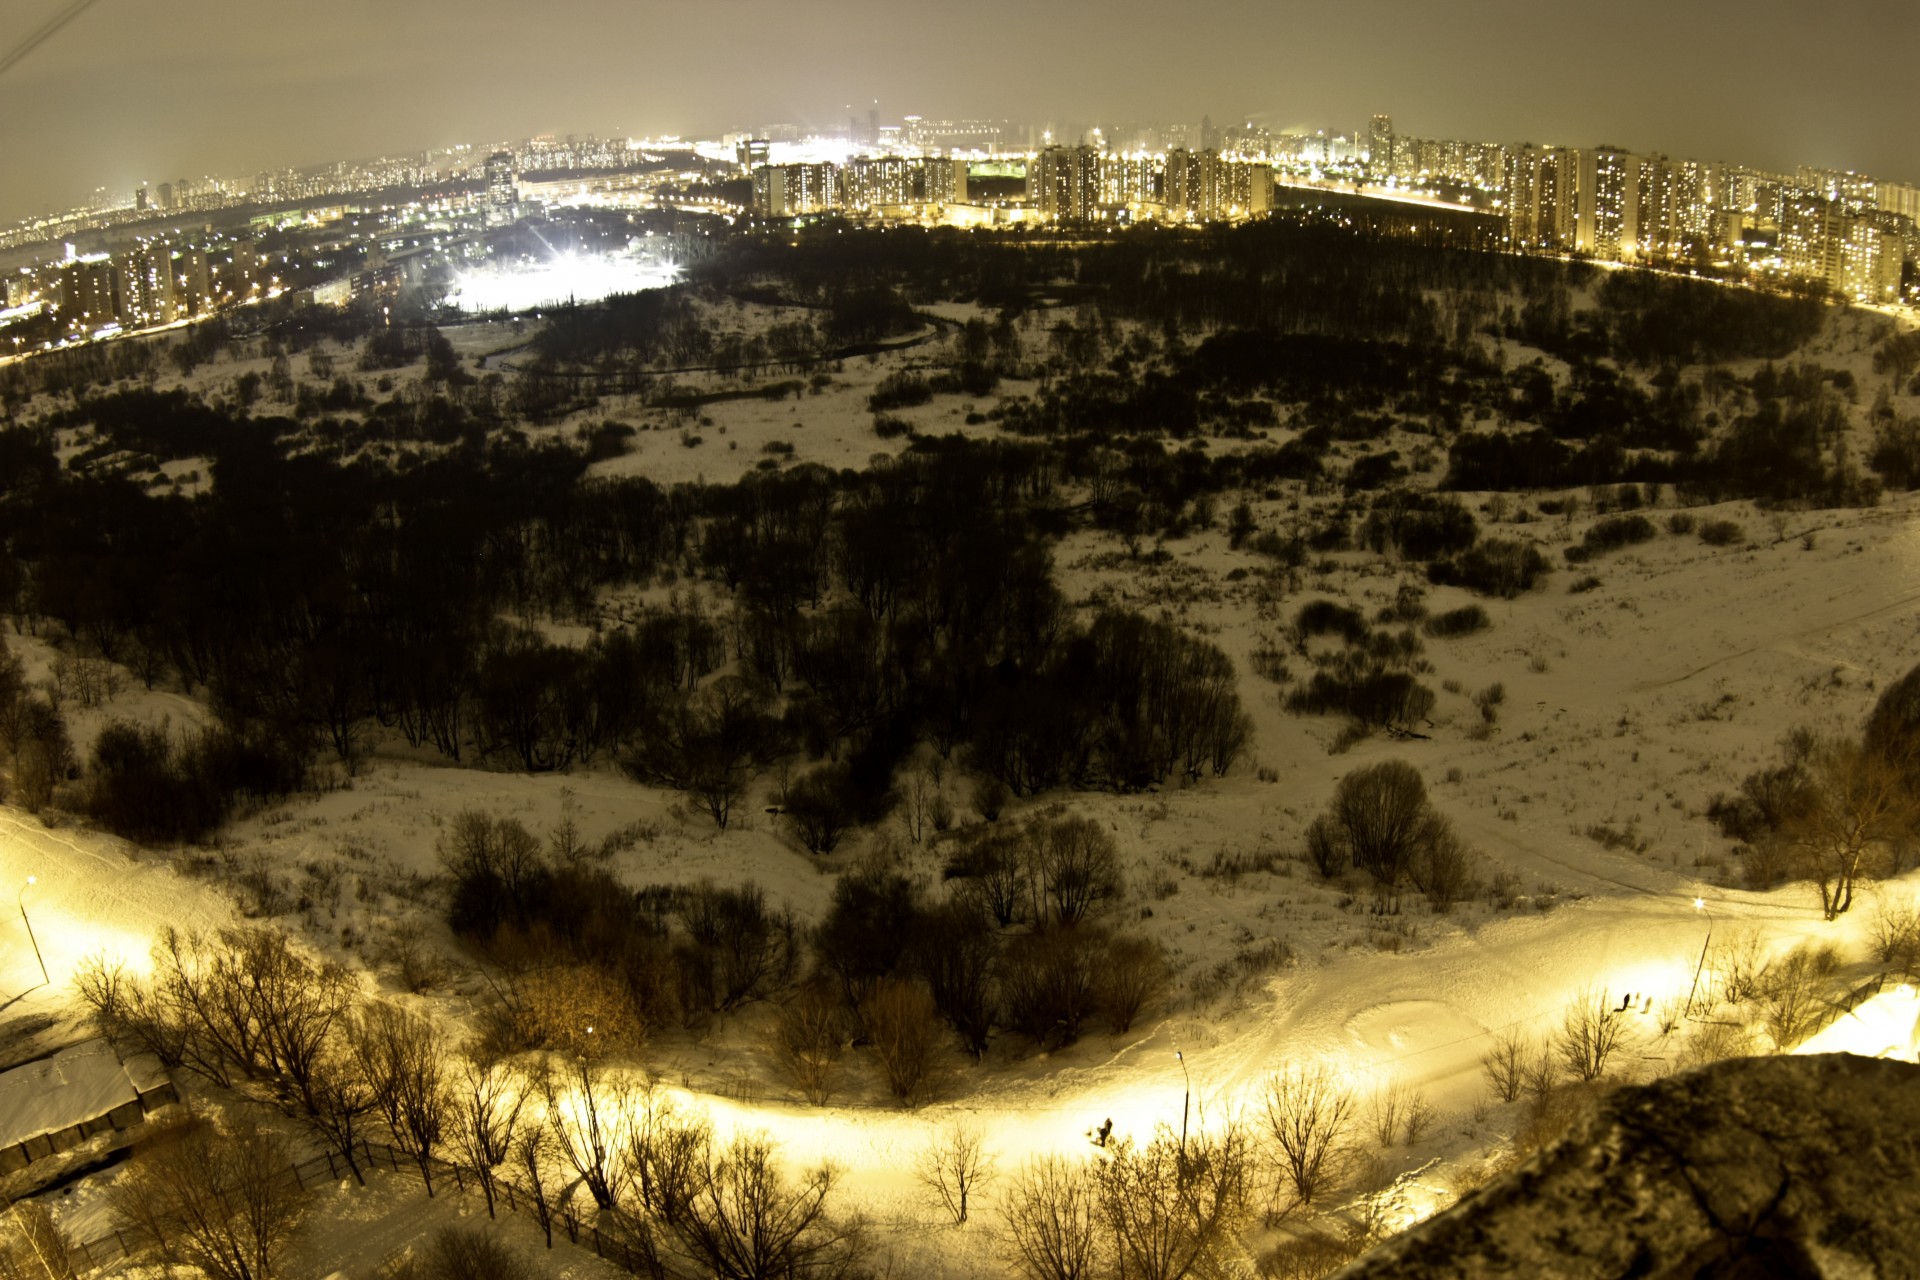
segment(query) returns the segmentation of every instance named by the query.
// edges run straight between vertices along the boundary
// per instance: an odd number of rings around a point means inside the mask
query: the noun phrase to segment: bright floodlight
[[[607,255],[579,255],[562,253],[541,262],[526,264],[495,264],[458,274],[448,300],[465,312],[526,311],[563,304],[569,301],[593,302],[614,294],[639,292],[671,285],[678,277],[678,267],[649,256],[623,254]]]
[[[1696,897],[1694,901],[1694,906],[1699,910],[1704,910],[1705,906],[1704,899],[1700,897]]]

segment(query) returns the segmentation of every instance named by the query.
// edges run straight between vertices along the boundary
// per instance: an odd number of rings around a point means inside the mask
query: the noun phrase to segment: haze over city
[[[1349,131],[1383,110],[1425,136],[1621,147],[1789,170],[1799,165],[1863,171],[1890,180],[1920,180],[1911,88],[1920,9],[1901,0],[1841,0],[1814,13],[1788,0],[1670,4],[1633,0],[1601,10],[1509,0],[1209,4],[1177,8],[1131,1],[1088,9],[1011,3],[873,5],[844,0],[795,5],[738,0],[688,6],[609,6],[585,0],[530,6],[499,0],[394,5],[358,0],[315,6],[242,9],[220,0],[99,0],[1,78],[0,219],[78,205],[95,188],[290,166],[540,133],[713,134],[781,121],[829,130],[876,101],[889,122],[905,114],[1069,122],[1198,119]],[[66,0],[23,0],[8,7],[0,39],[10,46],[68,7]]]

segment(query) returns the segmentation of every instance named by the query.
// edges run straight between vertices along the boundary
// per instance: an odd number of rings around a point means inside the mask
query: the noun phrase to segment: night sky
[[[1391,112],[1400,131],[1424,136],[1620,147],[1789,169],[1803,163],[1862,170],[1886,179],[1920,183],[1920,0],[1621,0],[1603,5],[1541,0],[1370,0],[1354,3],[1261,0],[1078,4],[1015,0],[883,4],[854,0],[708,0],[679,7],[586,0],[329,0],[325,3],[242,4],[237,0],[101,0],[0,78],[0,219],[76,204],[98,185],[125,192],[134,185],[545,133],[711,133],[781,121],[835,128],[877,99],[883,123],[909,113],[1060,122],[1198,121],[1356,131],[1373,111]],[[12,47],[66,6],[67,0],[10,0],[0,7],[0,50]]]

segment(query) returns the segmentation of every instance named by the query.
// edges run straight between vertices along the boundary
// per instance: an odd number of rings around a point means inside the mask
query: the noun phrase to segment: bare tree
[[[1561,1069],[1551,1042],[1542,1041],[1530,1044],[1521,1066],[1521,1081],[1525,1092],[1538,1104],[1542,1104],[1560,1088]]]
[[[686,1112],[649,1081],[634,1093],[624,1158],[628,1174],[627,1184],[638,1203],[636,1218],[654,1217],[670,1226],[680,1221],[701,1182],[712,1143],[712,1126],[703,1116]]]
[[[1762,995],[1763,1022],[1777,1052],[1785,1052],[1814,1032],[1828,1003],[1821,998],[1821,982],[1832,970],[1832,955],[1801,947],[1769,966]]]
[[[1027,828],[1026,837],[1032,857],[1030,885],[1036,896],[1034,919],[1052,918],[1059,925],[1071,926],[1080,923],[1098,902],[1118,895],[1121,887],[1118,850],[1111,834],[1095,820],[1084,816],[1038,816]]]
[[[289,1187],[285,1174],[290,1159],[284,1144],[273,1134],[247,1123],[235,1123],[224,1134],[204,1119],[191,1118],[162,1127],[139,1153],[111,1193],[117,1227],[144,1254],[163,1261],[174,1257],[218,1280],[270,1280],[281,1272],[288,1245],[303,1215],[303,1195]]]
[[[1239,1126],[1231,1123],[1216,1131],[1203,1130],[1183,1137],[1162,1126],[1144,1147],[1121,1141],[1112,1150],[1112,1158],[1095,1171],[1102,1219],[1109,1229],[1119,1260],[1119,1274],[1144,1280],[1183,1280],[1187,1276],[1229,1274],[1239,1250],[1237,1235],[1246,1218],[1253,1172],[1249,1142]]]
[[[1169,967],[1164,950],[1156,941],[1134,935],[1116,934],[1107,941],[1096,983],[1096,1002],[1105,1016],[1110,1031],[1117,1035],[1128,1032],[1143,1008],[1165,990],[1169,980]]]
[[[1376,1091],[1370,1101],[1369,1114],[1378,1144],[1383,1148],[1391,1147],[1398,1141],[1414,1145],[1430,1126],[1435,1116],[1434,1108],[1424,1092],[1410,1087],[1396,1077]]]
[[[606,1210],[620,1203],[628,1170],[617,1154],[628,1145],[628,1127],[631,1123],[633,1092],[628,1081],[583,1056],[570,1061],[557,1071],[549,1065],[537,1078],[547,1106],[547,1122],[555,1147],[573,1168],[598,1207]]]
[[[544,1126],[527,1125],[522,1127],[513,1139],[513,1156],[516,1169],[521,1176],[530,1199],[536,1221],[542,1230],[547,1247],[551,1249],[553,1242],[553,1222],[555,1203],[548,1167],[552,1146]]]
[[[1347,1137],[1354,1111],[1354,1097],[1327,1066],[1293,1064],[1267,1078],[1262,1094],[1263,1120],[1274,1145],[1281,1173],[1297,1204],[1308,1205],[1331,1188],[1341,1175],[1348,1155]]]
[[[931,996],[917,983],[888,979],[882,980],[861,1007],[862,1021],[895,1099],[910,1105],[932,1082],[938,1071],[942,1026]]]
[[[1447,914],[1456,903],[1479,892],[1474,872],[1474,856],[1445,817],[1429,809],[1418,835],[1415,852],[1408,865],[1409,877],[1437,914]]]
[[[1566,1011],[1560,1032],[1555,1038],[1554,1046],[1569,1073],[1583,1082],[1593,1082],[1604,1074],[1608,1062],[1619,1047],[1626,1030],[1625,1012],[1614,1007],[1606,990],[1583,992]]]
[[[76,1273],[71,1262],[69,1237],[58,1225],[45,1205],[38,1201],[14,1201],[0,1224],[0,1280],[74,1280]]]
[[[347,1023],[347,1043],[374,1096],[376,1106],[399,1146],[418,1164],[429,1197],[433,1195],[432,1172],[434,1154],[441,1141],[449,1107],[445,1063],[447,1048],[431,1021],[383,1000],[364,1004]]]
[[[1345,774],[1337,786],[1329,814],[1354,863],[1383,884],[1396,884],[1406,872],[1419,847],[1429,810],[1423,781],[1417,769],[1402,761],[1390,760]]]
[[[843,1001],[823,982],[811,981],[798,988],[777,1009],[770,1038],[774,1057],[811,1104],[823,1105],[831,1093],[835,1075],[848,1035]]]
[[[1481,1059],[1482,1069],[1496,1098],[1503,1103],[1511,1103],[1517,1100],[1523,1089],[1524,1064],[1527,1056],[1526,1041],[1518,1031],[1510,1029],[1495,1038],[1492,1048]]]
[[[1094,1275],[1099,1258],[1098,1235],[1100,1196],[1088,1168],[1053,1154],[1028,1160],[1012,1178],[1000,1208],[1009,1258],[1029,1280],[1084,1280]]]
[[[509,1159],[528,1091],[518,1086],[511,1071],[496,1057],[483,1050],[462,1056],[454,1072],[450,1110],[452,1137],[468,1167],[472,1169],[481,1185],[491,1217],[495,1216],[496,1170]]]
[[[993,1158],[986,1150],[982,1132],[975,1123],[956,1117],[940,1128],[919,1155],[914,1166],[914,1177],[942,1204],[958,1226],[968,1221],[970,1198],[979,1185],[994,1176]]]
[[[1020,832],[996,826],[974,828],[963,835],[962,857],[968,874],[968,890],[998,925],[1004,928],[1020,917],[1028,899],[1028,866]]]
[[[765,1137],[737,1136],[724,1150],[710,1147],[696,1185],[672,1231],[683,1250],[717,1280],[825,1280],[857,1274],[863,1252],[859,1221],[839,1218],[829,1210],[835,1179],[832,1170],[823,1166],[792,1182],[779,1172],[777,1151]]]
[[[358,1162],[358,1151],[367,1117],[377,1110],[377,1098],[367,1078],[344,1045],[334,1044],[317,1062],[309,1078],[305,1119],[346,1163],[357,1182],[365,1183]]]
[[[1886,755],[1844,740],[1822,744],[1813,755],[1810,784],[1802,794],[1802,803],[1787,815],[1782,831],[1801,875],[1817,885],[1825,918],[1832,921],[1851,907],[1857,883],[1872,871],[1870,858],[1912,838],[1920,824],[1920,798],[1905,771]]]

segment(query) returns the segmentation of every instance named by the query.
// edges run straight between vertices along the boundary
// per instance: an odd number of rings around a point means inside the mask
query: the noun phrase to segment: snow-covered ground
[[[1808,887],[1744,891],[1725,842],[1701,816],[1707,800],[1771,758],[1790,727],[1855,732],[1879,690],[1920,662],[1920,499],[1894,494],[1876,508],[1769,515],[1744,504],[1692,509],[1695,518],[1739,521],[1748,540],[1726,548],[1671,534],[1553,575],[1541,591],[1487,606],[1494,626],[1469,638],[1426,642],[1440,702],[1426,740],[1373,739],[1331,755],[1337,722],[1290,717],[1246,659],[1304,601],[1322,595],[1380,608],[1416,571],[1352,553],[1262,614],[1260,562],[1214,529],[1168,545],[1170,563],[1126,560],[1110,535],[1075,533],[1057,551],[1066,596],[1164,607],[1233,655],[1256,730],[1253,760],[1224,780],[1142,796],[1075,795],[1068,802],[1114,831],[1129,886],[1113,915],[1164,943],[1178,971],[1177,989],[1125,1037],[1095,1034],[1056,1054],[1037,1054],[1006,1036],[980,1065],[955,1063],[936,1099],[913,1112],[889,1104],[875,1070],[852,1053],[830,1106],[809,1107],[779,1077],[764,1046],[768,1009],[753,1006],[703,1032],[659,1036],[644,1065],[721,1127],[767,1131],[796,1163],[831,1160],[901,1254],[900,1274],[961,1277],[1001,1271],[980,1228],[944,1229],[906,1170],[942,1120],[960,1114],[981,1126],[1003,1169],[1037,1152],[1081,1153],[1104,1118],[1123,1136],[1180,1124],[1186,1102],[1211,1119],[1255,1106],[1266,1074],[1294,1061],[1328,1062],[1365,1094],[1393,1082],[1425,1092],[1441,1119],[1418,1145],[1383,1153],[1391,1171],[1477,1161],[1514,1125],[1515,1108],[1490,1104],[1479,1063],[1497,1033],[1548,1034],[1585,993],[1636,998],[1626,1071],[1647,1076],[1679,1065],[1694,1024],[1661,1033],[1661,1012],[1692,996],[1704,946],[1752,934],[1768,951],[1830,943],[1863,972],[1876,902],[1920,902],[1916,877],[1878,886],[1840,922],[1824,923]],[[19,919],[0,924],[0,1016],[74,1015],[70,978],[84,957],[103,950],[137,963],[160,926],[210,927],[239,918],[229,883],[263,871],[289,888],[285,922],[318,948],[368,965],[370,983],[392,984],[382,955],[404,923],[450,955],[425,1004],[455,1025],[466,1021],[484,986],[447,936],[431,888],[437,835],[464,808],[511,814],[541,832],[570,812],[589,841],[629,828],[641,834],[612,864],[630,884],[752,880],[807,919],[825,908],[835,873],[863,857],[889,857],[937,885],[941,855],[889,827],[824,860],[803,854],[754,801],[724,834],[673,794],[636,786],[605,767],[551,778],[446,767],[385,748],[336,787],[239,820],[212,851],[146,852],[69,823],[50,830],[15,810],[0,811],[0,890],[37,878],[22,898],[53,982],[44,987]],[[1346,771],[1389,758],[1418,766],[1436,803],[1494,871],[1517,876],[1519,904],[1375,915],[1360,881],[1323,883],[1299,856],[1302,829]],[[865,397],[909,355],[848,363],[818,396],[725,401],[636,437],[636,451],[599,468],[660,481],[737,478],[786,440],[793,460],[856,467],[902,443],[874,437]],[[302,1273],[362,1275],[399,1241],[478,1205],[445,1193],[430,1206],[406,1184],[405,1194],[342,1192],[326,1211],[351,1229],[315,1237]],[[127,680],[106,707],[73,715],[82,750],[107,715],[192,718],[193,703]],[[1482,515],[1488,532],[1543,539],[1555,560],[1593,518],[1504,524]],[[924,430],[964,429],[965,406],[948,396],[902,415]],[[1861,1018],[1862,1037],[1899,1045],[1900,996]],[[449,332],[464,353],[511,345],[502,325]],[[1507,695],[1491,733],[1467,695],[1498,681]],[[52,661],[46,645],[13,637],[37,680]],[[1427,597],[1434,611],[1468,602],[1466,593],[1436,587]],[[1860,365],[1860,349],[1837,341],[1820,358]],[[945,783],[964,823],[978,821],[952,774]],[[1285,519],[1284,500],[1255,504],[1263,524]],[[206,387],[235,375],[230,361],[197,376]],[[1571,595],[1567,584],[1590,572],[1601,584]],[[601,1275],[591,1258],[558,1274]],[[1276,941],[1297,959],[1273,968]]]

